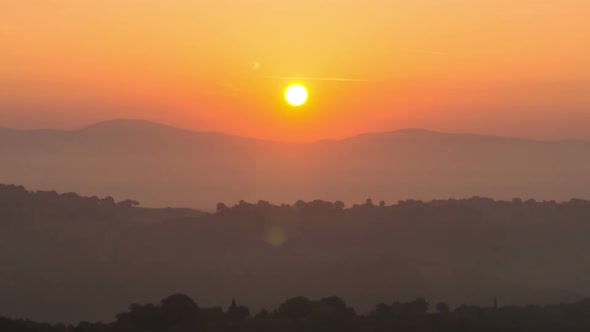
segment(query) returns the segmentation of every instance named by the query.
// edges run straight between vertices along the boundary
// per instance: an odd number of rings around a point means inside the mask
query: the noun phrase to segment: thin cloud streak
[[[318,77],[285,77],[269,76],[268,78],[272,79],[281,80],[292,80],[313,81],[327,81],[348,82],[368,82],[368,80],[361,79],[347,78],[340,78]]]

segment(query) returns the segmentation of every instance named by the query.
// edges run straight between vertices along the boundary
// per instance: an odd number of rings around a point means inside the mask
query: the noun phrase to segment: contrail
[[[313,81],[330,81],[349,82],[368,82],[368,80],[349,78],[337,78],[315,77],[285,77],[269,76],[268,78],[280,80],[292,80]]]

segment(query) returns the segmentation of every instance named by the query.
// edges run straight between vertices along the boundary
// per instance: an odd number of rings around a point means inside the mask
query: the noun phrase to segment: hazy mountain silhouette
[[[4,157],[0,167],[0,182],[22,184],[35,189],[51,189],[120,198],[132,197],[147,206],[187,206],[212,209],[218,201],[230,202],[271,198],[273,202],[293,202],[298,199],[315,199],[361,201],[368,197],[390,201],[408,198],[425,199],[482,195],[505,199],[515,196],[557,200],[590,196],[590,143],[579,141],[539,141],[467,134],[449,134],[413,129],[361,135],[341,140],[327,140],[309,143],[285,143],[259,140],[220,134],[188,131],[140,120],[114,120],[96,124],[77,131],[0,129],[0,154]]]

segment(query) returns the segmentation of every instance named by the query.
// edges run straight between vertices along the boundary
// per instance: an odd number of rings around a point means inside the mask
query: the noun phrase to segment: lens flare
[[[278,226],[270,226],[266,231],[265,238],[266,242],[272,246],[276,247],[280,247],[281,246],[286,242],[287,242],[287,236],[286,232],[282,227]]]

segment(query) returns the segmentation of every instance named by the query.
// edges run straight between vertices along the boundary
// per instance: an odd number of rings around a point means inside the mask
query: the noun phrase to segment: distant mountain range
[[[575,197],[590,197],[590,141],[542,141],[468,134],[450,134],[414,129],[366,134],[339,140],[326,140],[309,143],[288,143],[259,140],[215,133],[189,131],[140,120],[114,120],[96,124],[77,131],[0,129],[0,183],[18,183],[33,189],[53,189],[63,192],[73,191],[86,195],[113,195],[118,199],[133,197],[145,206],[184,206],[212,210],[217,202],[235,203],[240,200],[255,201],[262,199],[277,203],[317,199],[342,200],[348,203],[361,202],[368,198],[390,202],[408,198],[423,199],[482,196],[506,199],[517,197],[551,200],[565,200]]]

